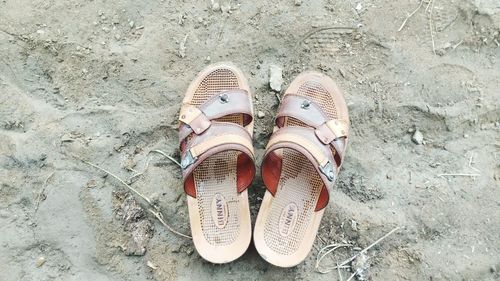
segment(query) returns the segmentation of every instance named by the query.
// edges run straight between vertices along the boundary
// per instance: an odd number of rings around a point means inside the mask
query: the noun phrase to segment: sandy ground
[[[347,1],[322,0],[284,1],[207,1],[0,0],[0,280],[339,280],[337,270],[323,275],[314,270],[318,249],[330,243],[345,241],[362,249],[398,225],[402,228],[368,252],[369,280],[500,280],[500,133],[500,2],[496,0],[437,0],[424,2],[399,32],[404,19],[420,5],[418,1],[367,0]],[[313,250],[305,262],[292,269],[279,269],[264,262],[252,246],[241,259],[226,265],[213,265],[200,259],[190,240],[175,235],[136,205],[127,206],[121,183],[74,158],[86,159],[116,174],[159,204],[167,222],[180,232],[190,233],[179,169],[162,155],[148,152],[158,149],[177,158],[177,112],[186,87],[197,72],[209,63],[229,60],[241,67],[247,75],[255,95],[254,106],[266,116],[256,121],[255,143],[259,163],[272,127],[278,101],[268,82],[270,64],[283,67],[284,87],[302,70],[317,69],[333,77],[345,91],[352,123],[350,148],[336,189],[327,210]],[[264,191],[259,177],[250,189],[253,220]],[[331,265],[357,252],[348,248],[324,260]],[[141,234],[145,246],[132,249],[132,235]],[[411,139],[415,128],[424,135],[422,144],[415,144]],[[143,176],[130,178],[147,167]],[[475,176],[439,176],[460,173]],[[343,281],[352,273],[343,270]]]

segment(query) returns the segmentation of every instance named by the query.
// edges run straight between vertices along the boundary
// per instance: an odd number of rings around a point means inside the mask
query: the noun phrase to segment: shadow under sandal
[[[349,120],[347,107],[342,94],[331,78],[317,72],[307,72],[299,75],[285,92],[279,109],[273,133],[267,145],[261,168],[262,178],[267,189],[260,208],[256,222],[254,233],[255,246],[260,255],[271,264],[282,267],[293,267],[305,259],[312,248],[325,208],[329,201],[329,192],[333,186],[343,160],[347,143]]]
[[[188,88],[179,115],[179,132],[182,172],[187,200],[191,229],[194,245],[201,257],[213,263],[227,263],[240,257],[247,249],[251,240],[251,223],[247,189],[255,176],[254,154],[252,142],[253,126],[253,114],[252,99],[247,81],[240,70],[228,63],[222,63],[209,66],[198,75]]]

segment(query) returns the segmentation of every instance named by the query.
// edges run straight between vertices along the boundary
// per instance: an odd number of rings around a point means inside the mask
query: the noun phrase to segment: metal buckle
[[[193,157],[190,150],[189,150],[183,158],[182,157],[181,164],[181,168],[184,169],[185,169],[194,163],[194,162],[198,159]]]
[[[322,174],[324,174],[330,182],[333,182],[335,179],[335,173],[333,169],[333,166],[329,160],[324,166],[319,166],[319,168]]]

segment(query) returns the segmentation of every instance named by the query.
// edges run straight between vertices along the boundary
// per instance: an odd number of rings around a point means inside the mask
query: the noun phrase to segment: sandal
[[[251,223],[247,189],[255,176],[254,154],[252,142],[253,128],[253,113],[252,98],[247,80],[239,69],[227,63],[220,63],[209,66],[198,75],[188,88],[179,115],[179,132],[182,172],[188,207],[192,236],[195,247],[200,256],[213,263],[227,263],[240,257],[247,249],[251,240]]]
[[[329,192],[333,187],[345,155],[349,125],[348,109],[342,94],[332,79],[320,73],[308,72],[299,75],[285,92],[276,119],[276,126],[267,146],[261,168],[262,179],[267,189],[258,214],[254,231],[254,238],[256,249],[263,258],[270,263],[282,267],[292,267],[304,260],[312,248],[325,208],[329,201]]]

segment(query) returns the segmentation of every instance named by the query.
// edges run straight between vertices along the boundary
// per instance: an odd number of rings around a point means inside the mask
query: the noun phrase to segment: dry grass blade
[[[348,281],[352,280],[356,275],[358,273],[356,271],[353,273],[352,274],[347,280]]]
[[[434,0],[430,0],[429,5],[431,6],[430,10],[429,21],[429,25],[431,38],[432,48],[434,55],[436,55],[435,45],[434,36],[434,32],[432,19],[434,6]]]
[[[332,253],[336,250],[342,247],[351,247],[354,245],[348,244],[344,244],[334,243],[326,246],[322,248],[319,252],[316,260],[315,269],[319,272],[324,274],[330,272],[335,269],[339,270],[339,275],[342,280],[340,269],[350,268],[348,264],[354,260],[360,255],[367,252],[370,249],[392,234],[400,228],[396,227],[386,234],[350,258],[346,260],[341,263],[337,263],[336,266],[329,268],[322,268],[320,264],[323,259],[328,255]],[[347,279],[350,280],[355,276],[356,272]]]
[[[36,199],[36,203],[34,211],[34,213],[35,215],[39,207],[40,203],[42,200],[43,195],[47,186],[48,181],[54,176],[55,172],[52,172],[44,181],[42,188],[38,194]]]
[[[333,243],[324,247],[319,250],[316,261],[315,268],[318,272],[323,273],[323,274],[328,273],[337,268],[338,269],[342,267],[337,266],[339,265],[329,268],[322,268],[321,265],[321,261],[328,255],[332,253],[336,250],[343,247],[351,247],[354,245],[348,244]]]
[[[175,230],[170,226],[167,224],[163,218],[163,216],[159,211],[157,212],[151,209],[147,210],[154,215],[160,222],[162,224],[168,229],[172,232],[176,234],[185,238],[192,239],[192,237],[188,235],[181,233]]]
[[[342,266],[343,266],[351,262],[363,253],[365,253],[370,249],[392,234],[396,231],[399,230],[399,227],[395,227],[395,228],[371,244],[367,247],[363,249],[352,257],[350,259],[346,260],[339,265]]]
[[[78,158],[78,159],[84,163],[93,167],[111,176],[117,180],[121,183],[131,191],[140,197],[153,207],[154,205],[151,200],[144,195],[128,184],[123,180],[114,174],[110,172],[105,169],[98,166],[88,161]]]
[[[149,212],[151,212],[160,222],[163,225],[169,230],[173,233],[185,238],[191,239],[191,237],[187,235],[181,233],[175,230],[165,222],[161,213],[158,206],[154,205],[150,199],[138,191],[128,184],[123,180],[114,174],[88,161],[87,161],[75,156],[78,159],[84,163],[93,167],[111,176],[117,180],[121,183],[131,191],[148,203],[152,208],[156,210],[156,212],[149,208]]]
[[[409,19],[422,7],[424,1],[422,0],[421,0],[419,5],[418,6],[413,12],[409,14],[403,22],[398,30],[399,33],[404,27]]]
[[[444,174],[439,174],[436,176],[442,177],[453,176],[453,177],[457,176],[472,177],[478,177],[482,175],[476,173],[472,174],[462,173],[446,173]]]
[[[160,150],[152,150],[151,152],[150,150],[150,154],[152,152],[158,153],[162,155],[167,158],[173,162],[178,166],[181,167],[181,164],[175,159],[164,152]]]
[[[340,268],[337,262],[337,266],[335,267],[337,267],[337,271],[339,276],[339,280],[342,281],[343,281],[342,272],[341,274]]]
[[[354,27],[344,26],[328,26],[326,27],[318,27],[313,29],[304,35],[303,38],[297,43],[300,43],[304,41],[310,37],[314,34],[327,30],[345,30],[347,34],[348,33],[351,33],[358,28]]]

